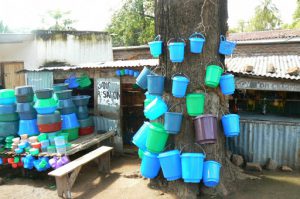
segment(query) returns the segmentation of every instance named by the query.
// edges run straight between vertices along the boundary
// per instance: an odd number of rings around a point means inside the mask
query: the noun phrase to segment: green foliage
[[[112,34],[113,42],[113,46],[125,46],[140,45],[145,44],[149,41],[153,40],[154,34],[155,34],[154,27],[154,0],[126,0],[122,8],[113,15],[111,24],[108,26],[107,31]]]
[[[249,30],[252,31],[257,31],[270,30],[275,29],[280,27],[281,23],[282,23],[279,15],[279,11],[277,7],[272,3],[272,0],[263,0],[261,5],[257,6],[255,9],[255,15],[251,18],[249,26]]]
[[[290,27],[291,28],[296,28],[294,29],[300,28],[300,0],[297,0],[297,7],[293,15],[293,22]]]
[[[42,23],[46,25],[48,30],[57,30],[62,31],[71,30],[75,30],[72,26],[76,21],[70,18],[69,15],[72,13],[69,11],[63,12],[59,10],[52,10],[47,13],[48,15],[42,19]]]
[[[238,23],[237,27],[233,28],[230,28],[229,31],[230,33],[234,33],[245,32],[249,30],[249,27],[248,22],[247,22],[243,20],[239,20]]]
[[[0,21],[0,33],[6,33],[10,32],[8,26],[3,23],[3,21]]]

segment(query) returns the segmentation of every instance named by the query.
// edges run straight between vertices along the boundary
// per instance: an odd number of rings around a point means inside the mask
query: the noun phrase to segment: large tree
[[[300,0],[297,0],[297,7],[293,15],[293,22],[291,26],[291,28],[300,28]]]
[[[113,46],[127,46],[147,44],[147,42],[151,40],[154,34],[154,0],[126,0],[124,4],[121,9],[114,14],[111,23],[107,29],[113,36]]]
[[[191,0],[187,1],[181,0],[156,0],[155,21],[155,27],[156,33],[161,35],[164,42],[164,52],[160,59],[160,65],[166,67],[166,76],[167,80],[165,90],[165,97],[170,99],[173,104],[180,103],[185,107],[185,99],[180,99],[172,97],[171,92],[171,78],[174,73],[178,72],[182,72],[190,77],[190,83],[188,89],[189,94],[203,89],[205,73],[205,69],[208,62],[212,61],[217,64],[224,63],[224,57],[218,53],[220,35],[226,35],[227,29],[227,0]],[[208,189],[202,185],[196,184],[184,183],[178,180],[174,182],[167,183],[167,190],[172,190],[181,198],[193,199],[199,196],[201,190],[216,193],[222,195],[226,195],[231,189],[235,179],[235,170],[226,155],[225,140],[220,124],[218,127],[218,138],[216,144],[202,145],[207,154],[206,159],[219,161],[222,165],[220,185],[216,188]],[[186,144],[184,151],[200,152],[201,150],[194,144],[195,140],[193,122],[193,118],[187,115],[184,107],[184,117],[182,127],[182,131],[177,135],[172,137],[171,141],[174,145],[174,147],[179,149]],[[206,92],[205,113],[210,113],[218,116],[218,124],[223,111],[226,112],[228,106],[226,98],[221,94],[219,88],[211,89],[206,86]],[[185,57],[183,64],[174,64],[170,61],[168,52],[167,41],[172,38],[184,38],[187,43],[185,50]],[[191,54],[187,38],[196,31],[204,34],[206,38],[203,54]],[[181,112],[178,106],[175,111]],[[156,183],[157,179],[151,182]],[[161,185],[166,183],[157,183]],[[160,178],[160,182],[164,181]]]
[[[273,0],[262,0],[261,4],[255,8],[255,13],[253,17],[251,18],[249,26],[251,32],[252,31],[259,31],[270,30],[274,29],[279,28],[282,23],[281,19],[280,18],[279,11],[275,4],[271,1]]]

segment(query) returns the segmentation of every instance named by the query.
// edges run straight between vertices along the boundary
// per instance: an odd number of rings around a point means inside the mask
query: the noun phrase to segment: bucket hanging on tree
[[[141,71],[137,77],[136,82],[137,85],[141,88],[146,90],[147,88],[147,75],[149,75],[154,74],[151,69],[148,69],[145,65],[142,71]]]
[[[160,169],[160,165],[159,160],[157,156],[159,155],[145,151],[143,157],[141,165],[141,174],[143,177],[152,179],[156,177],[158,174]]]
[[[151,55],[155,58],[158,58],[162,53],[163,40],[162,42],[161,40],[161,36],[159,35],[157,35],[154,40],[154,41],[148,43],[149,47],[150,47],[150,51]]]
[[[203,182],[205,186],[210,187],[214,187],[218,185],[220,181],[220,174],[221,164],[215,161],[206,161],[204,162],[203,171]]]
[[[234,137],[239,135],[240,133],[240,119],[239,115],[235,114],[226,114],[228,115],[223,115],[221,120],[225,136],[228,137]]]
[[[220,84],[221,92],[225,95],[229,95],[234,94],[235,90],[235,84],[234,75],[230,74],[223,74],[220,79]]]
[[[164,177],[169,181],[171,181],[179,179],[182,177],[181,164],[180,151],[178,150],[173,150],[162,153],[160,153],[158,157],[160,162],[161,167],[163,172]]]
[[[202,53],[203,47],[205,42],[205,38],[203,34],[201,33],[196,32],[189,37],[190,43],[190,49],[192,53],[194,53],[198,54]]]
[[[169,112],[176,106],[180,104],[177,104],[173,106],[169,109],[169,111],[165,113],[164,122],[164,127],[166,131],[170,134],[174,134],[175,135],[179,133],[180,132],[183,116],[183,110],[180,111],[182,112]]]
[[[186,44],[185,43],[184,39],[179,38],[177,42],[175,42],[175,38],[173,38],[169,40],[168,43],[169,54],[171,62],[176,63],[180,63],[184,61],[184,49]]]
[[[157,122],[153,122],[155,123],[150,123],[150,129],[148,134],[146,143],[147,151],[154,153],[158,153],[162,152],[165,148],[165,147],[169,134],[167,134],[162,124]]]
[[[236,42],[233,42],[227,41],[225,36],[221,35],[220,38],[219,53],[225,55],[229,55],[233,54],[236,46]]]
[[[204,115],[199,116],[195,118],[194,117],[195,136],[196,142],[200,144],[212,144],[216,143],[217,137],[217,120],[216,116],[210,114],[206,114]]]
[[[164,85],[165,77],[162,75],[154,74],[151,74],[147,75],[147,85],[148,93],[151,95],[155,95],[162,96],[164,91]],[[158,66],[155,70],[159,68]],[[164,68],[160,68],[163,69],[164,72]],[[154,73],[154,69],[152,72]]]
[[[189,77],[184,74],[180,73],[177,73],[172,76],[172,95],[175,97],[179,98],[183,98],[185,96],[188,85],[190,81]]]
[[[206,69],[205,81],[205,85],[212,88],[216,88],[219,84],[221,76],[224,71],[224,69],[218,65],[208,63]]]
[[[204,113],[205,97],[205,93],[190,93],[192,94],[188,94],[186,98],[187,113],[191,116],[196,116],[200,115]]]

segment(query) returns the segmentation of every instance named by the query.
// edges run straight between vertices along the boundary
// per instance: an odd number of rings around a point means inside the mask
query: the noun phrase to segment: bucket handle
[[[173,74],[171,78],[172,79],[176,76],[183,76],[186,77],[190,82],[190,79],[185,73],[181,72],[176,72],[178,73]]]
[[[163,77],[164,76],[166,75],[166,68],[162,66],[161,67],[157,67],[152,70],[150,70],[154,73],[157,69],[161,69]]]
[[[221,108],[220,111],[222,114],[222,116],[228,114],[230,114],[230,111],[229,110],[224,112]]]
[[[193,144],[197,146],[203,151],[201,152],[203,152],[205,157],[206,157],[206,153],[204,149],[200,144],[196,143]],[[181,154],[183,150],[186,146],[188,146],[192,144],[187,144],[183,145],[183,146],[182,148],[180,143],[179,145],[180,151]]]
[[[177,40],[175,39],[177,38],[171,38],[167,43],[168,46],[172,41]],[[185,46],[186,44],[186,43],[184,39],[180,38],[177,39],[178,40],[179,40],[183,42],[184,44]]]
[[[161,35],[159,33],[154,39],[154,41],[161,41]]]
[[[196,32],[192,34],[189,38],[194,38],[192,37],[200,36],[200,39],[202,37],[205,41],[205,38],[203,34],[201,33]]]
[[[220,35],[220,40],[222,41],[226,41],[226,37],[224,35]]]
[[[224,71],[225,73],[225,66],[224,65],[220,60],[216,61],[214,60],[212,60],[208,62],[205,67],[205,71],[207,68],[207,66],[213,63],[214,63],[218,62],[216,63],[222,66],[221,67]]]
[[[180,103],[175,104],[170,107],[168,111],[170,112],[171,110],[177,106],[182,104],[182,102],[178,102]],[[183,107],[181,106],[180,106],[182,114],[183,112]]]

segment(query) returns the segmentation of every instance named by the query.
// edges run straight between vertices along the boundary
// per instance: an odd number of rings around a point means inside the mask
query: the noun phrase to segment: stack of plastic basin
[[[57,103],[58,101],[58,99],[56,95],[56,92],[66,90],[68,90],[68,85],[70,84],[66,83],[61,83],[57,84],[54,84],[53,87],[54,94],[53,97],[54,98]]]
[[[19,117],[17,113],[16,112],[16,103],[15,105],[16,100],[15,91],[12,89],[4,89],[0,90],[0,136],[7,137],[5,136],[13,135],[17,134],[19,127]]]
[[[92,134],[94,131],[94,126],[93,117],[89,115],[87,106],[89,102],[90,96],[86,95],[78,95],[80,96],[75,96],[72,98],[74,103],[77,107],[77,111],[76,114],[79,120],[80,127],[79,130],[79,134],[80,136]]]
[[[53,90],[51,89],[40,89],[42,90],[37,90],[36,93],[37,100],[34,106],[38,114],[37,115],[37,120],[38,128],[41,133],[45,133],[49,134],[55,132],[60,131],[62,126],[62,123],[60,114],[56,109],[57,106],[55,101],[53,98]]]
[[[63,91],[58,91],[57,90],[56,95],[58,99],[58,110],[60,111],[62,119],[62,133],[68,133],[69,135],[68,137],[69,141],[75,140],[78,138],[79,134],[79,123],[76,114],[76,107],[73,102],[72,97],[72,90],[61,90]]]
[[[34,94],[33,89],[31,86],[21,86],[15,88],[15,91],[17,103],[17,107],[16,111],[17,111],[20,117],[19,130],[18,134],[20,135],[27,134],[30,136],[37,135],[39,134],[39,132],[37,124],[37,115],[36,111],[33,107]]]

